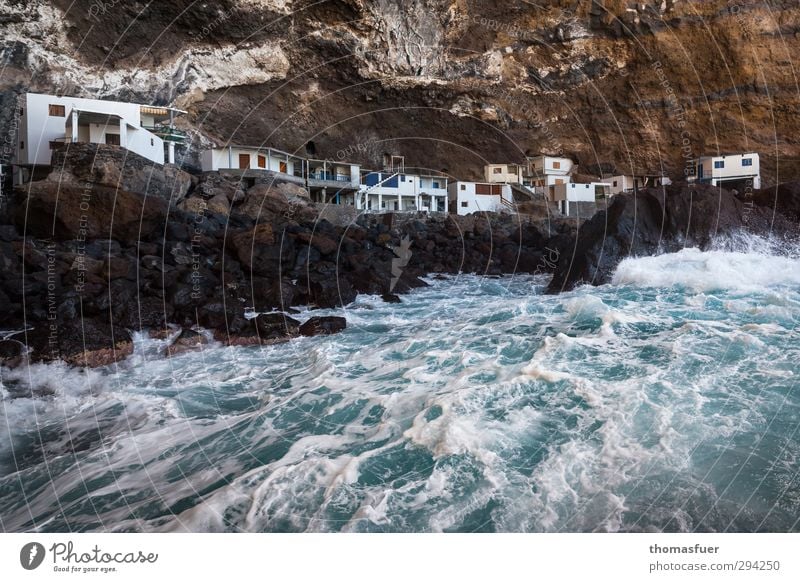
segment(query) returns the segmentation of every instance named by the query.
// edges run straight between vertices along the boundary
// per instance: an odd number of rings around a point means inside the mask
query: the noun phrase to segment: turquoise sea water
[[[164,343],[140,340],[135,357],[113,369],[81,372],[50,364],[2,372],[0,411],[0,529],[7,531],[446,531],[798,531],[800,511],[800,331],[800,260],[754,251],[687,251],[623,262],[611,285],[551,296],[541,294],[547,278],[453,276],[404,297],[400,306],[365,296],[344,311],[350,327],[342,334],[262,348],[213,348],[168,359],[158,355]]]

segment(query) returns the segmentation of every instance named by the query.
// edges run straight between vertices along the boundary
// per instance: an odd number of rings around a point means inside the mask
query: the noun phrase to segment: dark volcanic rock
[[[337,333],[346,329],[346,319],[342,317],[330,316],[321,317],[314,316],[299,327],[300,334],[305,336],[328,335]]]
[[[22,198],[17,206],[17,225],[29,235],[60,240],[81,240],[114,237],[118,239],[136,241],[163,229],[169,207],[168,201],[157,197],[146,197],[138,193],[105,186],[82,187],[76,184],[60,184],[56,182],[38,181],[26,185],[18,190]]]
[[[203,334],[190,329],[183,329],[178,337],[167,349],[167,354],[171,356],[181,354],[186,352],[202,350],[208,343],[208,338]]]
[[[73,365],[85,367],[95,367],[107,365],[125,358],[133,352],[133,344],[130,335],[124,328],[111,326],[98,320],[86,318],[40,324],[34,329],[18,336],[21,341],[24,336],[32,351],[30,356],[31,362],[61,360]]]
[[[25,345],[20,341],[13,339],[0,340],[0,365],[12,368],[16,366],[23,361],[26,350]]]
[[[624,258],[676,251],[685,246],[696,246],[706,248],[719,236],[745,231],[766,235],[790,232],[791,226],[783,217],[777,222],[769,220],[769,211],[762,207],[747,210],[742,201],[728,191],[707,185],[687,186],[676,185],[663,190],[654,189],[642,190],[635,194],[622,194],[614,197],[607,211],[599,213],[581,226],[576,236],[562,235],[553,240],[558,262],[547,291],[553,293],[568,290],[582,283],[597,285],[608,283],[618,265]]]

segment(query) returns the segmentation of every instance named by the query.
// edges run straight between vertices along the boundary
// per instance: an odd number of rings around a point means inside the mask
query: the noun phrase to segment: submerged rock
[[[337,333],[346,329],[346,319],[342,317],[332,316],[314,316],[299,327],[300,335],[307,336],[328,335]]]

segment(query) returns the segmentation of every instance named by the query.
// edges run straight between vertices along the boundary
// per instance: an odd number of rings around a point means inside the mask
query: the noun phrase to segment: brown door
[[[492,188],[492,194],[495,195],[502,196],[502,186],[500,185],[493,185]]]
[[[288,167],[286,162],[280,162],[280,163],[279,171],[282,173],[288,173]]]
[[[258,167],[261,168],[266,168],[266,157],[259,154],[258,159]]]
[[[250,155],[248,154],[239,154],[239,168],[242,169],[249,169],[250,167]]]
[[[121,144],[120,139],[120,135],[116,134],[106,133],[105,136],[105,143],[109,145],[113,145],[118,146]]]

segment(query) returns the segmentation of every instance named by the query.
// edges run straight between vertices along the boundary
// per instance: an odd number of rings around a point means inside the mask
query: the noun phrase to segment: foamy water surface
[[[407,295],[399,306],[363,296],[345,312],[349,327],[345,333],[262,348],[212,348],[168,359],[159,356],[163,343],[139,340],[136,355],[115,368],[83,372],[60,365],[39,365],[2,371],[0,423],[0,530],[18,531],[797,531],[800,512],[800,396],[796,385],[800,367],[800,261],[790,253],[774,254],[753,250],[687,251],[623,262],[610,285],[551,296],[541,294],[548,279],[453,277]]]

